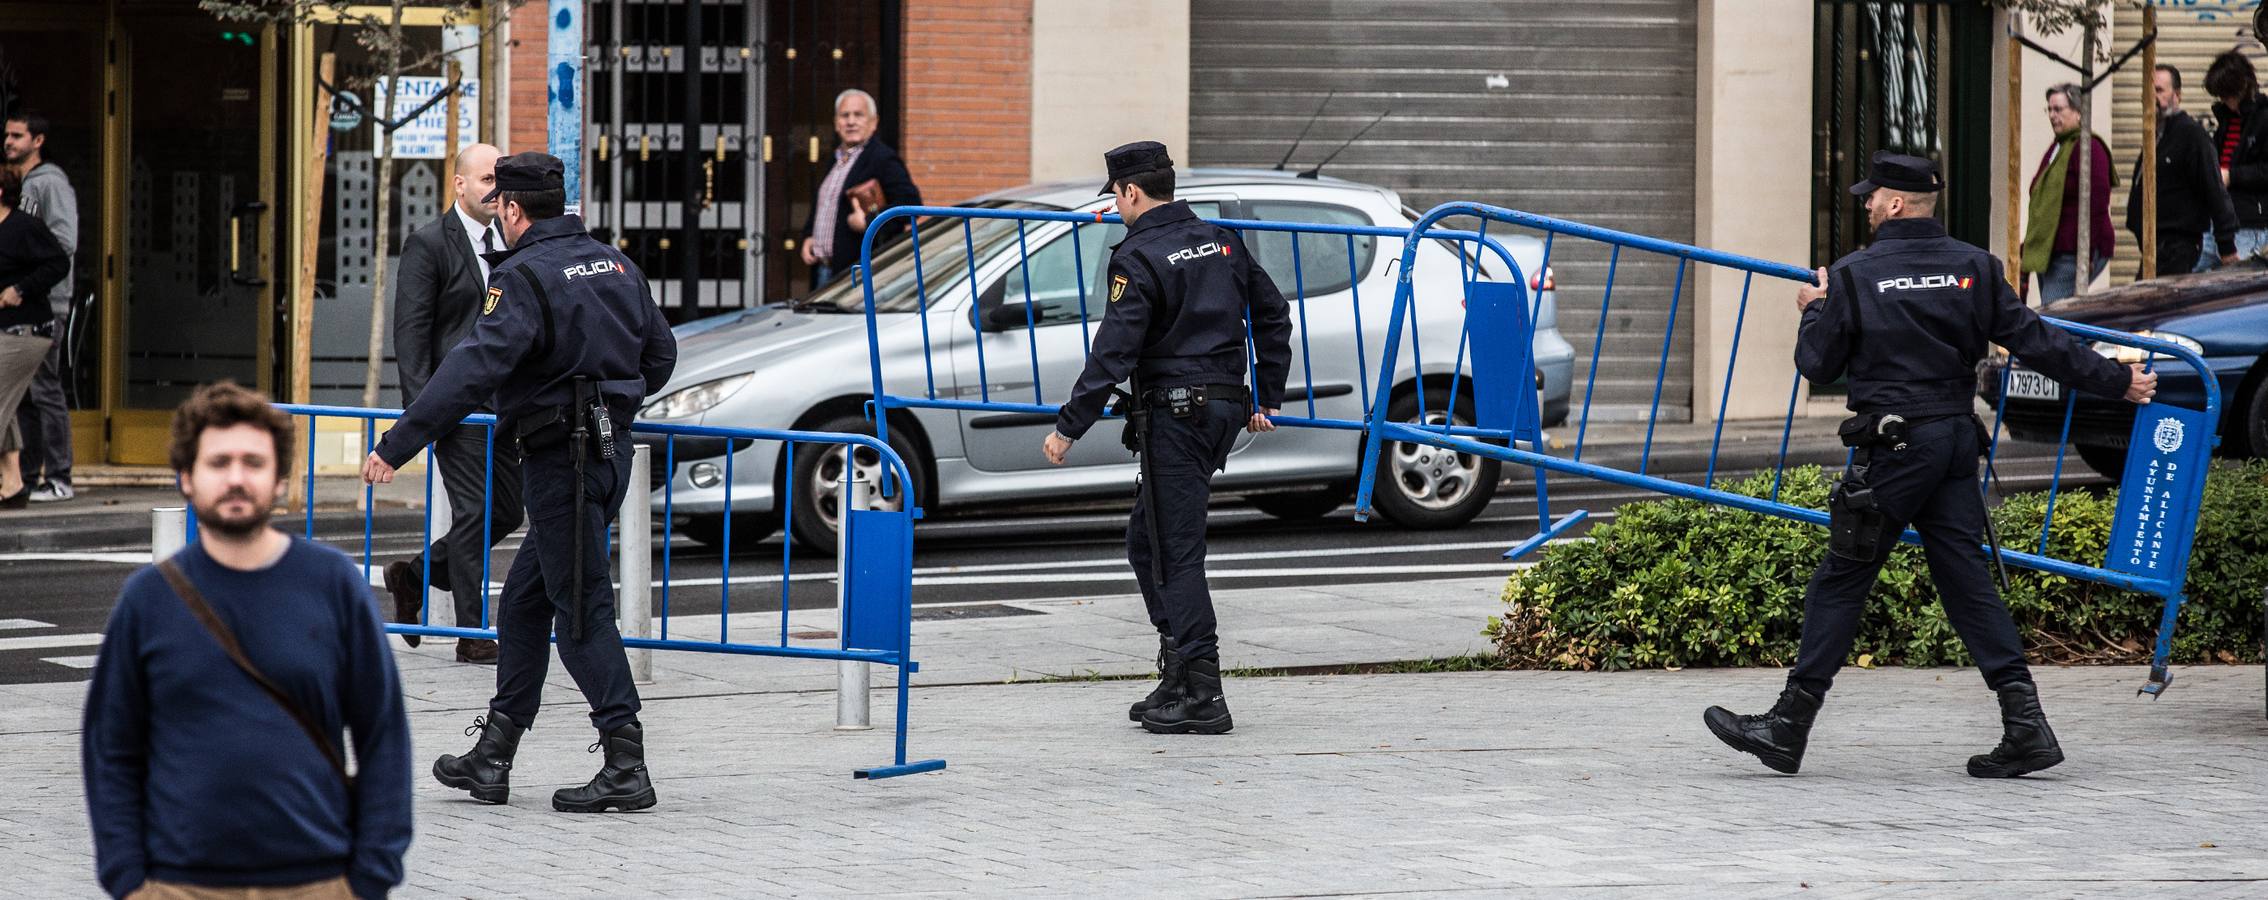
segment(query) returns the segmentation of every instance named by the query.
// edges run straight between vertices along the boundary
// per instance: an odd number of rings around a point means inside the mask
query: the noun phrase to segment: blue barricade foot
[[[2171,686],[2173,679],[2166,665],[2153,665],[2149,680],[2138,691],[2138,695],[2148,695],[2154,700]]]
[[[854,770],[855,779],[875,780],[944,770],[947,765],[945,760],[933,759],[913,763]]]
[[[1509,560],[1519,559],[1542,547],[1588,517],[1588,509],[1578,509],[1563,517],[1535,535],[1506,551],[1501,558]]]

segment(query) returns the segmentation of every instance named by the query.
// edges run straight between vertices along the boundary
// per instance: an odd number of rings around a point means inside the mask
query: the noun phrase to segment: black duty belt
[[[1141,404],[1144,409],[1165,410],[1178,417],[1186,416],[1207,403],[1215,401],[1246,403],[1250,398],[1250,390],[1246,385],[1216,384],[1198,384],[1148,389],[1140,394]]]

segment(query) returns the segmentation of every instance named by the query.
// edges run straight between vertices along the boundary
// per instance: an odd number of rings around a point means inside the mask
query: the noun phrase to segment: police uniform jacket
[[[2007,348],[2024,364],[2092,394],[2122,398],[2131,380],[2128,370],[2046,322],[2016,296],[2003,277],[2001,262],[1981,249],[1949,237],[1942,223],[1932,218],[1888,219],[1877,228],[1875,243],[1836,262],[1829,272],[1827,297],[1804,308],[1794,360],[1804,376],[1821,384],[1849,375],[1849,409],[1861,413],[1897,414],[1911,419],[1972,413],[1976,366],[1993,342]]]
[[[1244,383],[1246,371],[1246,317],[1258,355],[1253,388],[1257,407],[1281,408],[1290,359],[1289,308],[1272,280],[1235,233],[1199,219],[1182,200],[1143,213],[1115,248],[1108,267],[1108,301],[1104,320],[1094,333],[1086,366],[1057,419],[1056,432],[1075,441],[1098,419],[1113,387],[1134,374],[1143,390],[1186,385]]]
[[[677,360],[674,335],[651,298],[645,276],[614,248],[590,237],[579,216],[562,215],[533,223],[511,250],[487,255],[492,264],[491,283],[470,334],[447,355],[419,397],[375,449],[380,458],[397,467],[490,398],[507,430],[519,419],[572,402],[572,378],[586,376],[625,425],[640,402],[667,382]]]

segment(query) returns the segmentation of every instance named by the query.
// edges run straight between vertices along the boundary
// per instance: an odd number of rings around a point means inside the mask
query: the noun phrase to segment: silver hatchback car
[[[881,366],[892,395],[1059,404],[1083,367],[1088,329],[1080,305],[1101,297],[1109,249],[1124,234],[1121,226],[1059,223],[984,220],[933,218],[920,224],[922,305],[910,240],[877,252],[873,265]],[[716,426],[872,433],[864,408],[872,392],[863,285],[846,277],[795,304],[766,306],[680,325],[679,360],[672,382],[642,411],[643,420]],[[1294,356],[1283,414],[1360,420],[1394,299],[1400,238],[1301,233],[1295,275],[1292,233],[1251,231],[1245,241],[1294,306]],[[921,506],[933,510],[1129,496],[1138,466],[1120,444],[1120,421],[1106,418],[1075,446],[1063,467],[1047,465],[1040,450],[1054,418],[1027,411],[893,410],[888,439],[912,469]],[[1217,494],[1239,494],[1272,516],[1303,519],[1328,514],[1352,497],[1361,459],[1361,432],[1287,427],[1258,438],[1244,433],[1214,483]],[[1275,171],[1201,169],[1183,171],[1177,192],[1201,217],[1408,228],[1415,217],[1390,190],[1331,178],[1300,179]],[[850,465],[878,476],[878,462],[836,447],[799,446],[790,472],[781,446],[760,442],[733,451],[732,536],[749,545],[779,529],[783,488],[794,483],[793,538],[814,550],[834,549],[841,480]],[[1422,379],[1430,419],[1439,424],[1459,354],[1464,277],[1509,278],[1492,254],[1460,260],[1458,245],[1431,240],[1419,250],[1414,305],[1421,353],[1401,353],[1388,414],[1415,422]],[[1396,444],[1382,458],[1376,509],[1405,528],[1448,528],[1473,519],[1496,491],[1497,461]],[[1557,331],[1553,281],[1535,238],[1499,237],[1542,296],[1534,340],[1536,373],[1546,426],[1566,418],[1574,351]],[[722,539],[725,492],[722,441],[705,453],[681,442],[670,480],[683,533],[708,544]],[[1101,212],[1109,203],[1088,180],[1012,188],[970,203],[987,208]],[[1457,424],[1470,424],[1469,362],[1456,412]]]

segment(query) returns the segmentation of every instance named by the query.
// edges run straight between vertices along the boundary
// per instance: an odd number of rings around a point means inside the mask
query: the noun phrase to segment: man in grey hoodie
[[[25,483],[32,486],[32,502],[66,501],[76,496],[69,479],[72,466],[71,425],[60,373],[60,358],[75,280],[67,275],[51,292],[48,299],[55,318],[50,325],[54,341],[17,413],[17,423],[24,438],[21,465]],[[75,254],[78,237],[78,215],[76,194],[62,168],[44,159],[44,147],[49,129],[48,119],[36,113],[16,112],[5,120],[4,144],[5,162],[24,179],[18,210],[41,219],[67,254]]]

